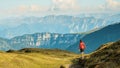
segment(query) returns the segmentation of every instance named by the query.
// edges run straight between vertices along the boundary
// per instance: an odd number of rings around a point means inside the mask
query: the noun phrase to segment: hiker
[[[84,59],[84,54],[83,56],[84,52],[85,48],[86,48],[85,43],[81,40],[80,39],[79,47],[81,54],[81,58]]]

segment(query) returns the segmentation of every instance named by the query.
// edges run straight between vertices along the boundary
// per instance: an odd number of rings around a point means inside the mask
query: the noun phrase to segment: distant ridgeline
[[[44,32],[61,33],[76,33],[89,31],[95,28],[101,28],[101,27],[116,23],[116,22],[120,22],[120,14],[106,14],[102,13],[104,14],[81,14],[77,16],[61,15],[51,15],[40,17],[33,16],[25,17],[12,17],[11,19],[11,17],[7,19],[0,20],[1,23],[4,23],[1,25],[0,23],[0,37],[5,38],[9,38],[9,39],[14,37],[19,36],[26,34],[32,34],[37,32],[40,33]],[[17,21],[17,25],[16,23]],[[58,29],[59,27],[59,31]]]
[[[27,34],[22,36],[18,36],[11,39],[0,39],[0,50],[8,50],[10,49],[17,50],[25,48],[42,48],[53,49],[57,49],[55,48],[65,50],[71,45],[78,41],[82,36],[83,38],[83,35],[77,34],[64,34],[50,33],[37,33],[35,34]]]
[[[81,39],[85,42],[87,47],[85,51],[87,53],[89,53],[95,50],[101,45],[108,42],[113,42],[119,40],[120,40],[120,23],[115,23],[117,24],[113,24],[100,29],[95,31],[81,34],[65,34],[49,33],[43,33],[27,34],[22,36],[18,36],[11,39],[4,39],[0,38],[0,50],[8,50],[10,49],[17,50],[25,48],[41,48],[52,49],[56,49],[56,48],[58,49],[67,50],[72,52],[79,53],[78,44],[79,46],[79,40]]]

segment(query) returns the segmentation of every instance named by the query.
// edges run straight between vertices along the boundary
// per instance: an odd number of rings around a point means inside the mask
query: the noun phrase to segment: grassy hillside
[[[76,59],[74,58],[79,57],[78,55],[68,52],[56,49],[55,50],[43,49],[30,48],[26,48],[18,51],[11,50],[7,52],[0,52],[0,68],[9,68],[7,67],[12,68],[60,68],[61,65],[65,65],[65,66],[69,64],[71,64],[71,60]]]
[[[73,68],[71,67],[76,68],[82,68],[80,67],[87,68],[120,68],[120,40],[118,41],[113,43],[113,42],[105,44],[100,47],[94,52],[84,57],[89,57],[84,59],[85,60],[79,59],[74,59],[74,64],[70,67]]]
[[[100,45],[110,42],[114,42],[120,39],[120,23],[115,23],[117,24],[113,24],[100,29],[96,31],[86,35],[81,39],[85,42],[87,49],[86,47],[85,53],[90,53],[94,51],[99,47],[100,47]],[[73,52],[77,53],[80,51],[78,49],[79,41],[75,43],[68,47],[67,50]]]
[[[116,42],[114,42],[108,43],[103,45],[96,50],[96,51],[86,55],[85,54],[85,58],[84,59],[80,59],[80,55],[65,51],[56,49],[52,50],[48,49],[29,48],[25,48],[17,51],[13,50],[8,50],[10,51],[4,52],[0,51],[0,68],[9,68],[7,67],[12,68],[120,68],[120,40]]]

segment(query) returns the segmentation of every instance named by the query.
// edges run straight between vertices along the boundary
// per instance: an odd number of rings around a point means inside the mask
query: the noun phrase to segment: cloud
[[[1,16],[0,16],[0,20],[4,19],[4,18],[21,17],[22,16],[24,17],[24,16],[44,16],[44,15],[47,15],[47,13],[46,12],[48,11],[49,7],[46,6],[40,6],[40,5],[20,5],[20,6],[16,6],[17,7],[9,8],[9,9],[0,9],[1,11],[0,11],[0,14]],[[13,24],[15,24],[15,25],[19,23],[13,21],[14,22],[8,23],[13,25]],[[0,24],[3,23],[1,22]],[[20,20],[18,19],[18,21]],[[1,19],[1,18],[3,18]],[[20,19],[22,19],[20,18]],[[12,24],[12,23],[14,23]],[[16,23],[16,24],[15,23]]]
[[[28,6],[20,6],[15,9],[18,10],[22,12],[22,11],[25,12],[23,11],[30,12],[37,12],[35,11],[43,12],[48,10],[48,7],[35,5],[32,5]]]
[[[120,9],[120,2],[119,2],[115,0],[106,0],[106,3],[105,4],[100,6],[100,8],[104,9],[105,10],[109,10],[112,11],[110,10],[115,11],[119,11]]]
[[[120,2],[118,2],[114,0],[115,1],[111,0],[105,0],[107,1],[107,5],[111,7],[115,7],[120,5]]]
[[[78,10],[79,8],[78,3],[77,5],[77,0],[52,0],[53,6],[52,4],[51,10],[54,11],[68,11],[73,10],[71,11],[75,10]]]
[[[13,15],[18,16],[26,15],[30,16],[28,15],[33,15],[37,16],[44,15],[42,16],[46,15],[59,14],[57,15],[62,14],[73,14],[86,13],[90,13],[101,12],[99,13],[103,12],[107,12],[105,11],[110,12],[108,11],[112,12],[110,11],[114,12],[112,11],[119,12],[120,10],[120,2],[117,1],[119,0],[105,0],[106,2],[106,3],[104,2],[103,4],[99,4],[95,6],[92,6],[88,4],[90,2],[85,2],[87,3],[84,7],[81,3],[83,2],[81,0],[77,1],[79,0],[50,0],[51,2],[51,4],[49,5],[44,5],[44,6],[37,4],[33,4],[29,5],[27,4],[23,4],[13,7],[11,7],[7,9],[1,9],[0,7],[1,12],[0,10],[0,14],[3,18],[3,16],[15,16]]]
[[[21,6],[16,6],[16,7],[4,10],[0,11],[0,13],[1,13],[8,16],[15,16],[28,15],[40,15],[41,14],[42,15],[46,12],[48,11],[49,7],[45,6],[35,5],[19,5]]]

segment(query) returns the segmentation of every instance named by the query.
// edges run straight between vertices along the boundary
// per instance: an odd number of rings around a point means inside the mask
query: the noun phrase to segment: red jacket
[[[85,42],[80,42],[79,47],[81,49],[85,49],[86,47],[84,43]]]

